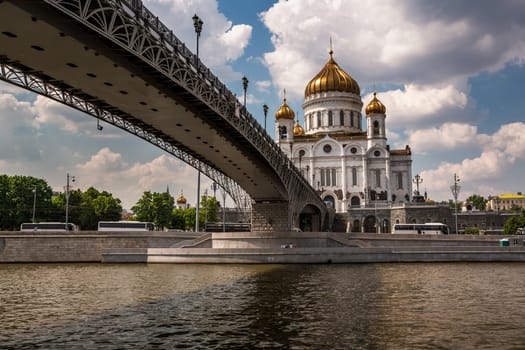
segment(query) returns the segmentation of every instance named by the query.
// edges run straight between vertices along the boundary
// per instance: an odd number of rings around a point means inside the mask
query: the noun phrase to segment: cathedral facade
[[[329,60],[322,69],[305,87],[303,109],[304,127],[300,125],[292,109],[287,104],[285,95],[283,103],[275,114],[275,140],[329,207],[334,208],[337,213],[349,213],[352,209],[378,207],[382,208],[412,202],[412,164],[411,151],[408,145],[403,149],[391,149],[386,136],[386,108],[374,92],[374,96],[364,109],[359,84],[336,63],[331,50]]]

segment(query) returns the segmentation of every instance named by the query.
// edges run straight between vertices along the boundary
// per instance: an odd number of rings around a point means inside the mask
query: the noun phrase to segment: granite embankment
[[[521,237],[509,237],[509,246],[501,246],[499,241],[503,236],[427,236],[330,233],[210,233],[198,236],[192,233],[174,232],[163,232],[143,233],[131,232],[106,233],[96,232],[63,233],[0,232],[0,263],[95,262],[118,263],[359,263],[392,262],[479,261],[525,261],[525,248]]]

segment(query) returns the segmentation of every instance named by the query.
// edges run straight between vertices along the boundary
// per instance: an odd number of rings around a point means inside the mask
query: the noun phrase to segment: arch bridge
[[[152,13],[138,0],[0,0],[0,79],[55,100],[122,129],[153,144],[197,169],[224,188],[239,207],[252,208],[252,231],[288,231],[307,215],[312,222],[312,229],[320,231],[326,223],[327,209],[319,196],[261,126],[239,102],[234,94]]]

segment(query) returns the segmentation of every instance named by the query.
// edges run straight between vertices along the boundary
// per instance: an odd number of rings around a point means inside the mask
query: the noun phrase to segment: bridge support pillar
[[[287,232],[291,231],[291,227],[289,211],[289,203],[284,201],[280,202],[258,202],[252,205],[252,232]]]

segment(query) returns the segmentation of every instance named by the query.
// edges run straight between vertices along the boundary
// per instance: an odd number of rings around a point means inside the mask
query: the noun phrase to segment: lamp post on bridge
[[[267,122],[266,124],[267,119],[267,115],[269,107],[265,104],[263,105],[264,119],[264,128],[266,132],[266,130]]]
[[[203,22],[195,13],[193,17],[192,16],[194,28],[196,33],[196,54],[197,60],[199,57],[199,41],[200,35],[202,31]]]
[[[246,109],[246,95],[249,81],[248,80],[245,75],[244,77],[243,75],[242,82],[244,93],[244,98],[243,103],[244,101],[244,106]]]
[[[194,27],[196,34],[196,51],[197,63],[199,58],[199,41],[200,35],[202,31],[203,22],[195,13],[192,18]],[[198,169],[197,183],[197,194],[196,213],[195,228],[195,232],[199,232],[199,220],[200,198],[200,192],[201,174],[200,163]]]

